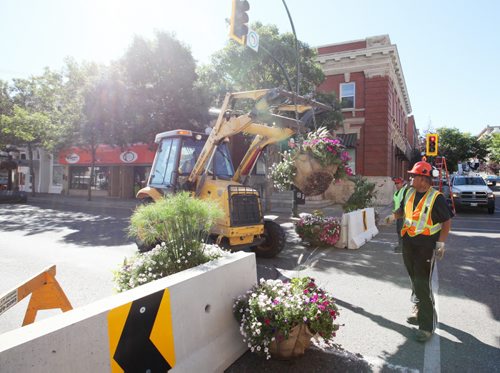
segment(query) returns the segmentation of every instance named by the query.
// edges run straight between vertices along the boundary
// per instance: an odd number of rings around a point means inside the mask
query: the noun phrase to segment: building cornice
[[[403,99],[406,115],[410,115],[412,110],[399,56],[396,45],[390,43],[389,35],[371,37],[366,39],[367,48],[323,54],[318,55],[316,59],[322,66],[325,75],[334,75],[346,73],[363,72],[367,78],[379,76],[388,76],[395,84],[398,96]],[[331,46],[340,44],[331,44]]]

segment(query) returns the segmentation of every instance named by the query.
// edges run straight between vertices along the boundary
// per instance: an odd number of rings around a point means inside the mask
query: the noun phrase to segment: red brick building
[[[418,132],[416,128],[409,97],[396,45],[391,43],[388,35],[370,37],[361,40],[328,45],[318,47],[318,59],[326,76],[326,80],[318,89],[324,92],[335,92],[338,98],[343,102],[344,126],[336,132],[340,135],[356,134],[357,146],[353,152],[356,174],[360,174],[376,181],[381,192],[380,197],[389,195],[392,190],[391,176],[405,176],[418,146]]]

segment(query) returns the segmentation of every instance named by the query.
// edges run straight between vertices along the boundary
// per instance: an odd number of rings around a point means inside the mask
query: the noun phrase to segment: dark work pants
[[[432,272],[434,264],[434,257],[435,241],[431,240],[418,240],[418,246],[414,239],[406,235],[403,238],[403,260],[411,280],[414,294],[418,300],[418,319],[419,329],[433,332],[437,323],[437,316],[434,307],[434,301],[431,284],[432,282]]]
[[[401,232],[403,225],[403,219],[397,219],[396,222],[396,230],[398,237],[398,249],[402,249],[402,241]]]

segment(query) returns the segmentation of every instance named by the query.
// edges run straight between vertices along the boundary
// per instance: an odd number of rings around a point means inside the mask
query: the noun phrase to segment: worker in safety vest
[[[411,280],[416,312],[408,317],[407,322],[418,325],[415,335],[415,339],[420,342],[425,342],[431,338],[437,323],[437,319],[431,285],[432,274],[435,259],[442,259],[445,251],[445,242],[451,227],[451,220],[452,214],[443,195],[432,187],[432,166],[424,161],[420,161],[409,171],[411,183],[399,208],[395,213],[386,218],[387,223],[399,218],[404,218],[401,234],[403,241],[403,260]]]
[[[399,177],[393,177],[392,179],[395,185],[396,190],[393,196],[393,213],[395,213],[400,207],[406,191],[407,187],[406,183],[404,179]],[[402,253],[402,239],[401,232],[403,225],[403,218],[396,219],[396,230],[398,237],[398,245],[394,248],[394,252],[398,253]]]

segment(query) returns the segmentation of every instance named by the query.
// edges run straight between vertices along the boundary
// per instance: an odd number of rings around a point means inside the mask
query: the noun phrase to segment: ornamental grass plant
[[[215,245],[206,245],[210,229],[218,218],[222,217],[223,212],[215,202],[197,199],[184,192],[168,196],[154,203],[138,207],[132,215],[129,228],[129,234],[141,240],[154,249],[144,253],[136,253],[133,257],[126,259],[114,276],[117,291],[123,291],[204,263],[221,256],[223,252]]]
[[[270,346],[272,342],[279,342],[288,338],[293,328],[302,325],[306,325],[314,337],[323,340],[328,346],[332,344],[339,326],[335,321],[339,313],[333,297],[316,285],[315,280],[310,277],[292,278],[288,283],[280,280],[260,280],[259,284],[255,286],[244,295],[237,298],[233,307],[233,312],[240,325],[240,331],[251,352],[264,354],[267,359],[271,358]]]

